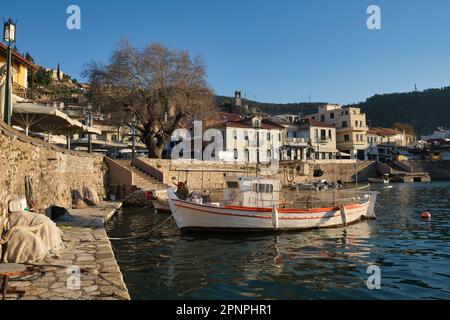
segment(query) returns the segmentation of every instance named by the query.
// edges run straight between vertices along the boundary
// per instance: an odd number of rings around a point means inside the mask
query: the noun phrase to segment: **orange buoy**
[[[424,212],[421,214],[421,218],[424,219],[431,219],[431,214],[428,212]]]

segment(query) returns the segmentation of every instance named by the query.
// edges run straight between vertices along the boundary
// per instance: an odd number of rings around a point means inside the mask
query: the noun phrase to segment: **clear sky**
[[[343,104],[362,101],[373,94],[406,91],[412,91],[416,83],[419,89],[450,86],[450,1],[444,0],[228,0],[131,0],[124,1],[104,0],[24,0],[20,1],[2,0],[0,4],[0,17],[17,19],[17,46],[21,52],[29,51],[38,64],[56,68],[57,62],[61,63],[61,70],[79,79],[83,65],[91,60],[106,61],[116,43],[126,35],[135,46],[141,47],[154,42],[161,42],[173,49],[183,49],[202,56],[208,68],[208,81],[218,95],[232,95],[237,88],[245,91],[247,98],[267,102],[297,102],[310,100],[334,102]],[[372,4],[380,5],[382,12],[382,30],[370,30],[366,27],[367,7]],[[81,7],[81,30],[69,31],[66,27],[66,9],[71,3]]]

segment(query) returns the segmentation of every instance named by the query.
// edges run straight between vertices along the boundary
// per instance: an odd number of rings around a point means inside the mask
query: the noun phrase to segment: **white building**
[[[272,160],[279,160],[279,151],[283,142],[283,127],[272,121],[258,117],[250,117],[243,120],[228,122],[221,129],[224,139],[224,151],[232,152],[234,156],[234,161],[238,163],[267,163]]]

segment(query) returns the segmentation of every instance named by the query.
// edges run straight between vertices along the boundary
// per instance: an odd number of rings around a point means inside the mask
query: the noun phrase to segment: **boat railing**
[[[344,205],[359,203],[361,204],[366,202],[370,199],[371,191],[366,191],[356,190],[342,190],[334,192],[318,191],[306,192],[300,196],[287,193],[280,192],[280,199],[262,199],[257,195],[253,207],[260,208],[272,208],[295,209],[303,209],[331,207],[338,207]],[[250,191],[241,191],[234,195],[233,199],[227,200],[210,199],[214,202],[219,202],[224,206],[242,206],[241,197],[244,193],[248,193]]]

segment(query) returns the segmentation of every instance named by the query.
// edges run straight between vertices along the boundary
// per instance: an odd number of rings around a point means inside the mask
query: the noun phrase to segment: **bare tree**
[[[160,44],[154,44],[142,49],[133,48],[126,39],[115,48],[108,64],[91,63],[85,67],[84,75],[90,79],[91,86],[89,94],[89,99],[104,110],[117,114],[115,118],[130,126],[134,120],[141,141],[148,147],[150,158],[161,158],[164,146],[168,141],[175,130],[183,126],[187,126],[193,119],[202,120],[204,116],[210,115],[214,108],[212,91],[206,81],[205,67],[201,59],[197,57],[193,58],[185,51],[173,51]]]

